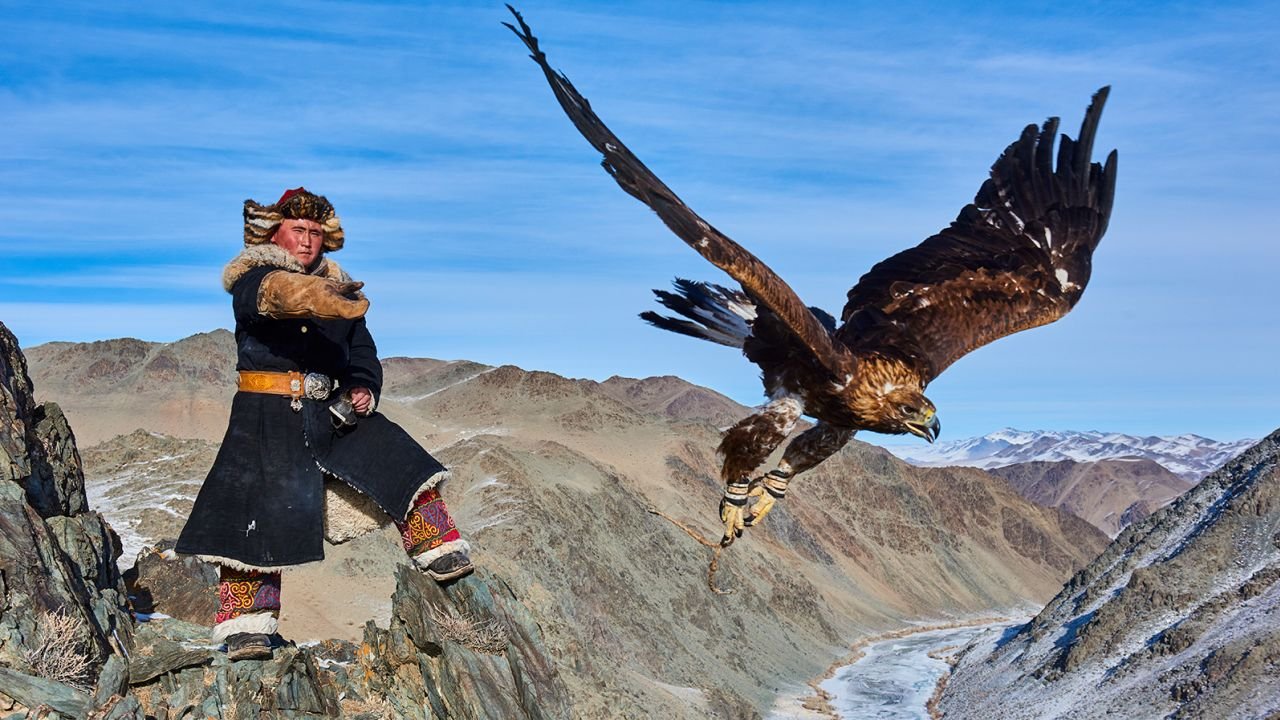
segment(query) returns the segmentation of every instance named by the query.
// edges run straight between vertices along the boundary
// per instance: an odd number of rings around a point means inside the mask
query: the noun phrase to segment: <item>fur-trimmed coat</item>
[[[236,567],[269,570],[323,559],[325,475],[342,480],[394,519],[404,520],[417,493],[439,481],[443,466],[397,425],[378,413],[360,418],[355,426],[335,429],[328,406],[337,396],[321,402],[303,398],[301,411],[291,410],[289,397],[238,391],[234,397],[226,435],[179,539],[175,550]],[[238,351],[237,370],[320,372],[338,381],[339,392],[363,385],[380,398],[383,370],[364,320],[272,319],[258,313],[258,294],[263,278],[274,271],[305,272],[299,262],[278,246],[268,244],[248,247],[226,267],[222,283],[232,296]],[[334,261],[324,258],[312,273],[342,281],[351,280]]]

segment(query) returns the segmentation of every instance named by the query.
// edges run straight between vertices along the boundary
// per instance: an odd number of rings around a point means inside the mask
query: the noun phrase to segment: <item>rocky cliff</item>
[[[208,628],[161,616],[136,625],[126,600],[126,585],[116,563],[120,541],[100,514],[90,509],[76,442],[57,405],[36,404],[24,357],[11,333],[0,323],[0,505],[0,706],[14,717],[114,718],[393,717],[483,718],[570,718],[569,697],[545,648],[538,624],[502,579],[487,569],[443,588],[403,565],[397,570],[388,627],[365,626],[361,643],[329,642],[310,647],[283,646],[270,661],[231,663],[206,641]],[[182,565],[207,579],[212,571],[195,560],[171,561],[156,576],[173,575]]]
[[[119,543],[101,516],[87,507],[83,475],[73,435],[60,409],[53,404],[36,405],[25,361],[14,336],[0,323],[0,690],[11,709],[16,702],[32,708],[45,703],[65,715],[82,718],[92,702],[87,692],[95,687],[106,696],[125,691],[124,674],[133,631],[123,580],[115,562]]]
[[[1000,638],[988,638],[966,650],[939,704],[947,718],[1275,718],[1280,711],[1280,439],[1279,430],[1209,476],[1173,504],[1123,531],[1105,552],[1072,579],[1032,622]]]

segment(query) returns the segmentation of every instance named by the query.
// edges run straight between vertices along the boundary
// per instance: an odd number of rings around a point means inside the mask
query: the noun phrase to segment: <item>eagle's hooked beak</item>
[[[913,434],[923,438],[932,444],[940,434],[940,423],[933,409],[926,409],[916,417],[905,421],[906,428]]]

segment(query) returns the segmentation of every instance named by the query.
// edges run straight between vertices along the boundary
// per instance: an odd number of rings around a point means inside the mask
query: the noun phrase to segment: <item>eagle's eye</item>
[[[912,415],[918,412],[915,408],[907,405],[900,406],[900,411],[905,415]]]

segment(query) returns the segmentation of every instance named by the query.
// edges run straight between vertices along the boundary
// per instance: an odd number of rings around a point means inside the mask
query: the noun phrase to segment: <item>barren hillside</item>
[[[1036,503],[1060,508],[1086,520],[1113,538],[1125,527],[1145,518],[1195,485],[1150,460],[1133,458],[1087,462],[1066,461],[1023,463],[990,469],[990,473],[1005,478],[1020,494]]]
[[[944,619],[1038,605],[1105,546],[1105,536],[1080,519],[1021,499],[1005,482],[973,468],[918,469],[860,441],[793,484],[793,491],[767,521],[724,554],[717,582],[735,594],[716,596],[705,586],[710,551],[647,508],[654,507],[714,538],[719,487],[713,453],[722,425],[744,410],[722,397],[674,378],[577,380],[515,368],[421,359],[389,359],[381,411],[399,422],[453,470],[444,494],[475,547],[475,559],[508,581],[541,624],[582,717],[706,717],[710,711],[750,717],[825,669],[853,639],[919,618]],[[171,437],[143,433],[86,451],[89,485],[109,484],[111,521],[149,538],[172,534],[203,457],[209,458],[225,420],[229,378],[211,370],[234,364],[229,334],[215,332],[165,346],[113,340],[129,359],[112,358],[111,343],[43,345],[28,352],[38,397],[63,403],[73,427],[92,427],[101,439],[145,428]],[[386,612],[390,567],[399,560],[392,538],[384,535],[332,550],[330,561],[285,577],[285,630],[298,640],[329,635]],[[161,474],[175,497],[147,500],[144,508],[125,508],[130,483],[158,488]],[[157,357],[169,358],[179,374],[164,381],[145,375]],[[115,381],[86,385],[77,378],[94,367],[110,367]],[[179,388],[166,401],[165,382]]]

